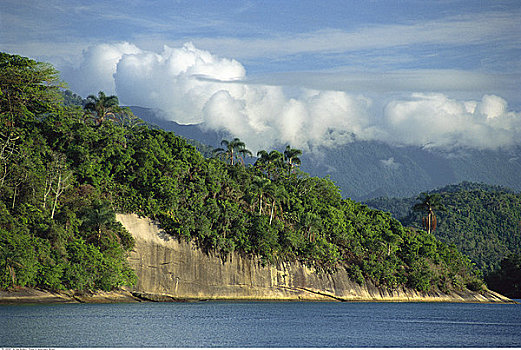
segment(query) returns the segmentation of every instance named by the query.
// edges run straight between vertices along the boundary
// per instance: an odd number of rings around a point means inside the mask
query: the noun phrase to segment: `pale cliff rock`
[[[231,254],[224,262],[217,254],[206,254],[190,242],[181,241],[166,234],[158,225],[148,218],[141,218],[134,214],[118,214],[117,219],[135,237],[135,246],[129,257],[129,263],[138,276],[138,283],[132,290],[134,294],[146,299],[162,301],[172,300],[317,300],[364,301],[433,301],[456,302],[512,302],[507,298],[488,290],[481,293],[467,291],[445,294],[440,292],[422,293],[408,289],[389,290],[385,288],[379,288],[369,282],[362,286],[349,279],[346,269],[340,268],[334,273],[319,273],[297,262],[282,262],[272,265],[263,266],[258,258],[244,257],[236,253]]]

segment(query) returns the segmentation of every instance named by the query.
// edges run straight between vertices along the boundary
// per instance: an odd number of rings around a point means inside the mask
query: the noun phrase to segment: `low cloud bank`
[[[129,43],[97,45],[85,51],[82,62],[77,69],[65,71],[65,77],[75,91],[85,96],[101,90],[111,94],[117,94],[121,103],[161,109],[168,119],[184,124],[203,123],[204,127],[215,130],[225,130],[245,141],[250,150],[267,149],[284,143],[307,150],[319,147],[336,147],[356,140],[376,140],[398,145],[411,145],[449,149],[464,147],[483,149],[493,149],[510,147],[521,143],[521,113],[509,111],[507,103],[503,98],[491,94],[483,96],[480,100],[457,100],[440,93],[433,94],[417,93],[388,102],[382,110],[375,112],[372,100],[366,96],[337,91],[301,89],[297,95],[288,96],[283,87],[248,83],[245,68],[236,60],[218,57],[189,43],[179,48],[164,47],[161,53],[145,51]]]

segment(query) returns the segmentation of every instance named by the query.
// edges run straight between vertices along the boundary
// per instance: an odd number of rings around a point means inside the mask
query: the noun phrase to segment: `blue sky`
[[[411,141],[415,144],[454,145],[460,140],[463,126],[481,130],[472,137],[502,137],[503,143],[482,145],[474,140],[462,145],[473,147],[509,147],[521,133],[519,124],[521,105],[521,1],[405,1],[183,1],[141,0],[109,1],[50,0],[43,1],[3,0],[0,6],[0,50],[51,62],[60,70],[72,89],[84,95],[102,89],[116,94],[127,104],[142,103],[128,90],[144,77],[130,79],[129,56],[138,61],[141,72],[162,69],[156,64],[145,68],[145,62],[163,62],[179,53],[165,52],[165,45],[177,52],[187,43],[193,43],[192,58],[211,56],[204,69],[206,78],[225,82],[233,78],[216,73],[219,68],[240,74],[232,80],[242,82],[241,91],[229,91],[227,102],[215,92],[223,90],[223,85],[202,85],[201,79],[176,85],[181,76],[173,75],[160,86],[150,85],[144,94],[152,97],[165,87],[186,97],[193,84],[207,92],[188,96],[195,104],[179,107],[187,111],[194,109],[194,116],[175,114],[176,106],[160,101],[149,106],[167,110],[169,118],[183,122],[202,122],[229,112],[247,120],[250,130],[230,130],[228,123],[208,123],[217,128],[225,128],[259,143],[263,137],[261,131],[281,127],[256,115],[260,111],[283,115],[284,111],[302,108],[306,118],[314,118],[326,109],[327,98],[318,93],[331,91],[342,92],[333,99],[344,112],[351,115],[347,133],[362,139],[380,139],[390,142],[407,144],[415,130],[400,135],[376,126],[387,123],[391,129],[406,126],[399,123],[393,108],[404,109],[403,118],[420,122],[420,114],[431,113],[428,120],[454,121],[455,128],[441,128],[440,132],[449,133],[450,137],[435,139],[429,134]],[[302,140],[280,132],[273,142],[327,143],[327,130]],[[263,87],[279,87],[284,89],[280,103],[256,105],[252,103],[269,93]],[[341,112],[325,120],[332,131],[346,129],[348,122],[339,121]],[[289,113],[286,126],[302,120]],[[111,71],[100,66],[108,60],[114,65]],[[312,100],[304,90],[318,91]],[[491,123],[490,115],[501,116]],[[349,136],[335,142],[348,142]],[[511,134],[505,135],[505,128],[510,128]],[[223,108],[217,112],[217,101]]]

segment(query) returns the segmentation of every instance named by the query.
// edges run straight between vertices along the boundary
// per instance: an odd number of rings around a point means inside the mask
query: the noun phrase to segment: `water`
[[[259,347],[521,347],[521,305],[434,303],[345,303],[281,302],[200,302],[194,303],[77,304],[0,306],[0,346],[11,347]]]

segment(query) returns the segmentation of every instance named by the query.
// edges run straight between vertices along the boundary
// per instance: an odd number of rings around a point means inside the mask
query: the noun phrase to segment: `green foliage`
[[[474,263],[486,274],[498,268],[501,260],[511,254],[521,254],[521,195],[503,187],[465,182],[458,185],[453,185],[434,191],[433,195],[438,196],[446,210],[436,212],[438,225],[435,234],[437,238],[448,244],[454,244],[460,251],[469,256]],[[414,197],[402,199],[387,199],[381,198],[367,203],[374,207],[391,212],[396,217],[405,225],[419,228],[422,227],[421,214],[410,210],[414,202]]]
[[[62,94],[64,100],[63,102],[65,106],[78,106],[82,107],[85,103],[83,98],[70,90],[64,90],[63,89]]]
[[[288,146],[284,153],[275,150],[259,152],[260,157],[255,166],[239,166],[237,160],[250,153],[239,139],[223,141],[225,160],[206,159],[192,146],[172,133],[146,127],[137,123],[122,123],[112,116],[118,114],[117,97],[101,94],[90,96],[85,109],[95,118],[96,124],[86,120],[82,108],[49,103],[42,110],[29,103],[9,133],[3,134],[1,141],[4,148],[12,151],[1,158],[5,167],[0,184],[0,281],[2,289],[18,285],[39,286],[47,288],[99,289],[107,290],[136,281],[125,260],[125,254],[133,245],[132,237],[114,220],[114,212],[131,212],[157,219],[166,231],[179,239],[194,241],[205,251],[217,251],[225,260],[231,251],[258,256],[267,264],[277,261],[298,261],[322,271],[333,271],[344,266],[349,275],[360,284],[369,279],[379,285],[391,288],[408,285],[420,290],[464,288],[479,278],[472,266],[459,252],[441,243],[428,233],[406,229],[388,214],[341,197],[339,188],[329,179],[310,177],[297,169],[301,152]],[[58,185],[60,176],[69,180]]]
[[[250,156],[253,154],[245,147],[245,143],[238,138],[234,138],[232,141],[226,140],[222,140],[221,144],[225,148],[218,148],[214,150],[215,154],[222,157],[223,159],[228,161],[230,165],[234,165],[235,163],[240,162],[244,165],[244,156]]]
[[[59,89],[62,85],[57,78],[59,74],[50,64],[38,62],[24,57],[0,53],[0,113],[3,127],[12,127],[22,122],[30,121],[37,116],[46,113],[53,112],[61,100]]]
[[[2,53],[0,57],[0,279],[0,288],[7,289],[16,286],[40,287],[50,289],[102,289],[107,290],[135,282],[135,276],[126,262],[126,252],[133,247],[133,239],[115,219],[114,213],[104,191],[100,185],[109,186],[112,172],[125,162],[126,129],[104,125],[95,131],[83,122],[83,113],[79,107],[66,107],[62,102],[58,72],[49,65],[21,57]]]

